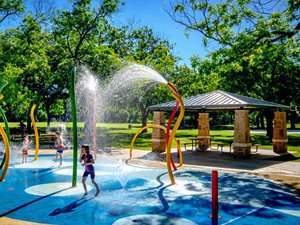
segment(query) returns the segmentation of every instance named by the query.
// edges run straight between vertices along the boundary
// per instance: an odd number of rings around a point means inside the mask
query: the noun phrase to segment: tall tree
[[[1,23],[6,19],[11,16],[18,15],[23,12],[25,8],[23,4],[23,0],[0,0],[0,23]]]
[[[297,100],[296,104],[300,104],[298,97],[300,95],[299,89],[294,88],[300,84],[299,74],[300,70],[299,63],[299,32],[300,28],[299,15],[300,0],[293,1],[291,0],[285,1],[281,0],[273,1],[262,0],[256,1],[248,0],[244,1],[234,0],[227,0],[220,3],[210,3],[206,0],[182,0],[171,4],[171,8],[168,12],[173,20],[185,26],[187,32],[192,30],[202,34],[204,47],[208,45],[210,41],[218,43],[220,48],[208,56],[217,67],[211,67],[214,72],[220,77],[223,88],[227,90],[289,105]],[[271,137],[272,128],[268,126],[268,135]],[[284,96],[282,93],[288,93]]]
[[[40,104],[45,100],[46,94],[50,88],[53,78],[50,74],[50,68],[48,65],[48,59],[46,54],[47,36],[42,30],[41,26],[34,18],[29,15],[27,15],[18,29],[9,30],[3,37],[5,41],[1,43],[6,55],[3,64],[4,70],[1,72],[6,73],[6,78],[12,81],[11,87],[16,93],[16,95],[10,96],[11,100],[11,108],[15,108],[15,111],[23,112],[23,115],[20,119],[28,118],[28,126],[30,129],[30,122],[29,115],[30,109],[33,103]],[[27,106],[26,110],[22,109]],[[21,110],[17,109],[21,107]],[[16,99],[11,99],[16,97]]]
[[[82,56],[82,49],[81,49],[85,42],[93,41],[98,35],[99,28],[101,23],[105,22],[107,18],[117,11],[121,0],[101,0],[98,8],[92,8],[92,0],[72,0],[72,11],[60,10],[58,17],[54,19],[54,33],[57,41],[68,53],[70,58],[76,61],[80,61]]]
[[[158,35],[150,28],[146,26],[133,29],[127,26],[119,28],[115,28],[111,27],[107,29],[109,38],[107,40],[108,46],[110,47],[125,60],[131,62],[148,66],[155,70],[167,79],[174,69],[176,61],[179,59],[172,53],[173,47],[169,42]],[[147,125],[147,118],[150,112],[148,107],[158,101],[164,95],[160,95],[163,89],[150,89],[147,87],[131,90],[130,104],[129,105],[127,100],[127,106],[138,108],[140,112],[143,127]]]

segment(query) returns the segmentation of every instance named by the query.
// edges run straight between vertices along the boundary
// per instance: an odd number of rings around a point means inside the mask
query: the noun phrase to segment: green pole
[[[5,124],[6,133],[8,140],[9,142],[10,140],[10,132],[7,119],[4,112],[2,108],[0,106],[0,112],[2,117]]]
[[[71,71],[70,93],[71,101],[71,111],[72,115],[73,133],[73,168],[72,183],[72,187],[76,187],[77,175],[77,170],[78,152],[77,133],[77,118],[76,111],[75,92],[75,83],[76,69],[75,65],[74,65]]]
[[[9,143],[10,141],[10,133],[8,125],[7,119],[4,112],[2,108],[0,106],[0,112],[2,117],[5,124],[6,133],[8,140]],[[5,153],[1,163],[0,168],[1,170],[3,167],[5,162],[6,156],[6,155]]]
[[[7,119],[3,110],[0,105],[0,113],[5,124],[5,128],[7,137],[8,138],[8,142],[10,142],[10,132]],[[7,82],[2,82],[4,83],[0,83],[0,93],[1,93],[3,88],[9,83]],[[1,161],[0,169],[2,169],[5,161],[6,156],[4,155],[2,162]]]

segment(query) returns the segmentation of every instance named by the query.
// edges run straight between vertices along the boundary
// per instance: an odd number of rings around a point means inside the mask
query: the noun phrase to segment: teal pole
[[[2,117],[5,124],[6,133],[8,140],[9,142],[10,140],[10,132],[7,119],[4,112],[2,108],[0,106],[0,112]]]
[[[77,171],[78,153],[77,132],[77,119],[76,110],[75,91],[75,82],[76,70],[76,66],[74,65],[71,71],[70,91],[71,103],[72,122],[73,126],[73,166],[72,183],[72,187],[76,187],[77,175]]]
[[[6,133],[9,143],[10,141],[10,133],[8,125],[7,119],[4,112],[2,108],[0,106],[0,112],[2,117],[5,124]],[[5,153],[1,163],[0,168],[1,169],[3,168],[5,161],[6,157]]]
[[[7,119],[3,110],[0,105],[0,112],[5,125],[6,134],[9,142],[10,142],[10,132]],[[2,82],[4,83],[0,83],[0,93],[1,93],[3,88],[9,83],[7,82]],[[0,168],[1,169],[2,169],[5,162],[6,155],[5,157],[5,154],[1,163]]]

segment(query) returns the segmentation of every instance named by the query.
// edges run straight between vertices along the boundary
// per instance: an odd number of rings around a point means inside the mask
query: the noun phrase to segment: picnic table
[[[184,143],[185,149],[185,150],[196,151],[204,151],[208,149],[214,150],[218,150],[218,149],[220,145],[218,144],[217,148],[213,148],[211,145],[211,140],[213,140],[213,138],[209,136],[202,136],[204,137],[190,138],[189,137],[190,142]],[[188,146],[191,145],[191,146],[189,149]]]

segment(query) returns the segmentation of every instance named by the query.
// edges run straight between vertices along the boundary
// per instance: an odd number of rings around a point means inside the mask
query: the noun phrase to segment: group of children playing
[[[55,134],[55,141],[56,155],[55,157],[57,161],[59,155],[60,161],[59,167],[60,166],[62,165],[62,157],[64,148],[63,141],[63,140],[59,131],[56,131]],[[27,163],[28,157],[28,153],[30,146],[32,143],[31,139],[29,135],[26,135],[24,138],[22,146],[22,163]]]
[[[92,154],[90,154],[89,146],[87,145],[82,145],[81,150],[80,158],[79,160],[81,164],[85,167],[85,170],[82,177],[82,182],[84,190],[84,196],[88,195],[87,194],[86,180],[88,176],[89,174],[96,189],[96,193],[95,196],[97,196],[100,192],[98,185],[95,180],[95,172],[93,164],[94,164],[94,160]],[[56,154],[55,159],[57,160],[59,155],[60,162],[59,166],[63,165],[62,164],[62,159],[64,148],[63,140],[59,131],[55,131],[55,140]],[[32,142],[30,136],[26,135],[24,138],[23,142],[22,151],[22,163],[27,163],[28,155],[28,151]]]

